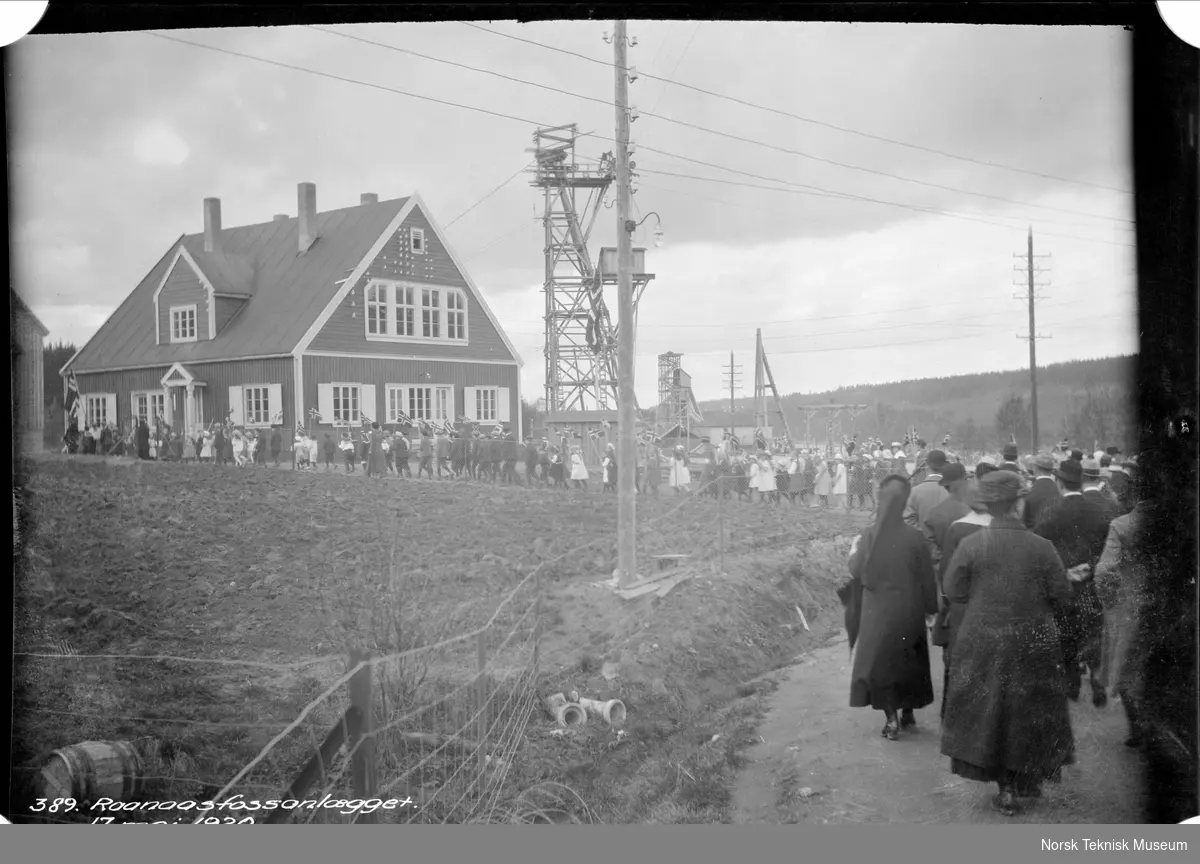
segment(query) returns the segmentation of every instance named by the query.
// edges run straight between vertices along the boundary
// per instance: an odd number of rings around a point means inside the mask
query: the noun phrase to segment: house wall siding
[[[351,292],[342,301],[308,348],[313,351],[329,351],[466,360],[514,360],[448,253],[435,237],[431,226],[419,209],[414,209],[398,231],[392,236]],[[467,295],[467,344],[367,340],[366,332],[365,301],[366,286],[372,278],[395,280],[436,287],[461,289]],[[426,254],[414,254],[409,249],[409,228],[425,230]]]
[[[19,424],[19,434],[24,440],[21,445],[22,449],[39,449],[45,424],[43,338],[42,333],[28,316],[18,311],[15,317],[16,330],[13,334],[12,371],[12,383],[16,418]]]
[[[192,363],[184,364],[189,373],[205,383],[202,399],[205,424],[223,420],[229,408],[229,387],[250,384],[281,384],[282,391],[285,431],[295,424],[292,394],[294,390],[293,362],[288,358],[267,359],[212,363]],[[131,394],[140,391],[161,391],[161,382],[170,365],[147,369],[110,372],[78,373],[77,378],[82,395],[104,393],[116,393],[117,422],[126,429],[131,421]],[[272,412],[279,409],[272,405]]]
[[[518,389],[519,368],[515,365],[460,362],[437,360],[387,360],[366,358],[314,357],[305,355],[302,360],[305,413],[318,406],[318,383],[357,383],[376,386],[376,406],[360,406],[374,420],[386,417],[386,384],[426,384],[430,386],[454,386],[454,419],[464,413],[464,386],[492,386],[509,388],[509,428],[515,432],[520,409]],[[315,427],[323,431],[332,430],[332,423],[325,423]]]
[[[197,342],[212,338],[208,325],[208,304],[207,291],[195,272],[187,262],[180,258],[168,277],[158,297],[158,323],[160,344],[171,344],[171,319],[170,310],[172,306],[196,304]]]

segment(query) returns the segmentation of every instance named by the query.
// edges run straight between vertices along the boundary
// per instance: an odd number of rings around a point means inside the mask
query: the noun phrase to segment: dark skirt
[[[1062,764],[1045,772],[1023,773],[995,767],[987,768],[954,758],[951,759],[951,773],[969,780],[987,783],[1010,782],[1018,788],[1033,788],[1044,782],[1060,783],[1062,778],[1062,765],[1075,764],[1073,754],[1068,754]]]

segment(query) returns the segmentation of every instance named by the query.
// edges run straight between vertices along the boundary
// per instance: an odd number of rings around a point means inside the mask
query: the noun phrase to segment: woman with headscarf
[[[669,467],[669,485],[674,487],[677,497],[690,489],[691,476],[686,453],[682,445],[677,445]]]
[[[853,658],[850,699],[850,707],[870,707],[886,714],[882,736],[896,741],[900,730],[916,726],[914,711],[934,702],[926,628],[927,619],[937,612],[937,592],[929,550],[920,531],[906,524],[902,518],[911,487],[903,477],[889,475],[881,485],[875,523],[856,539],[849,561],[851,580],[839,592],[846,609],[846,622]]]
[[[576,488],[581,488],[587,491],[587,484],[589,477],[589,473],[580,450],[578,447],[573,447],[571,454],[571,479]]]
[[[953,644],[949,691],[946,700],[941,752],[951,760],[951,771],[964,778],[1000,786],[992,805],[1008,816],[1018,812],[1018,798],[1039,796],[1042,782],[1060,780],[1062,766],[1073,762],[1074,745],[1067,700],[1067,682],[1054,612],[1070,602],[1071,590],[1063,564],[1052,543],[1025,528],[1016,506],[1022,494],[1022,479],[1012,472],[997,469],[980,478],[976,497],[992,517],[990,525],[961,540],[948,564],[943,583],[950,602],[967,604]]]

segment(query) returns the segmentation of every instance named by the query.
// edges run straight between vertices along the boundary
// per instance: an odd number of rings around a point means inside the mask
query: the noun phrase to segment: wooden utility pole
[[[1013,266],[1016,272],[1027,271],[1027,291],[1025,295],[1015,295],[1014,299],[1023,299],[1027,301],[1028,307],[1029,331],[1028,336],[1023,337],[1018,334],[1017,339],[1027,338],[1029,346],[1029,361],[1031,388],[1030,403],[1031,437],[1031,453],[1037,453],[1039,446],[1037,370],[1036,355],[1036,340],[1051,338],[1036,333],[1035,322],[1035,301],[1043,298],[1035,294],[1036,287],[1044,287],[1035,282],[1035,274],[1046,272],[1035,268],[1035,258],[1049,258],[1050,254],[1034,256],[1032,228],[1030,226],[1028,234],[1025,268]],[[1013,257],[1023,257],[1018,254]]]
[[[618,276],[618,492],[618,585],[626,588],[637,581],[636,552],[636,444],[634,382],[635,339],[632,276],[632,231],[636,227],[630,218],[631,204],[631,183],[629,154],[630,118],[628,96],[626,21],[618,20],[614,25],[613,39],[615,83]]]
[[[764,369],[764,354],[762,340],[761,329],[757,329],[756,335],[755,378],[754,411],[754,421],[756,430],[764,430],[767,424],[766,407],[766,389]]]
[[[728,432],[733,436],[735,429],[735,393],[740,366],[735,366],[734,361],[734,354],[731,350],[730,359],[730,363],[727,369],[729,392],[729,406],[730,416]]]

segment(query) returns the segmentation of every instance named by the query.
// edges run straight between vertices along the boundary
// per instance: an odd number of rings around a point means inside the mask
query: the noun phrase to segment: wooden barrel
[[[41,796],[51,800],[58,798],[73,798],[80,802],[92,803],[101,798],[108,798],[114,801],[133,801],[140,796],[143,784],[144,764],[133,744],[126,742],[104,742],[88,741],[53,751],[44,764],[40,778],[43,791]]]

